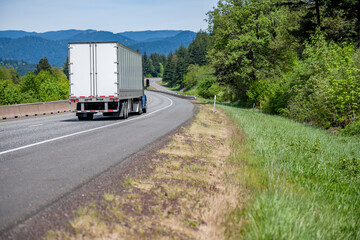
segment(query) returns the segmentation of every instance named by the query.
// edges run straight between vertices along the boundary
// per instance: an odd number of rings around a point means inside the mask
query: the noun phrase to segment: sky
[[[207,19],[206,13],[211,10],[217,5],[218,0],[0,0],[0,30],[19,30],[41,32],[73,29],[84,30],[89,29],[109,31],[116,33],[127,31],[160,30],[190,30],[196,32],[200,30],[207,30],[208,24],[204,19]]]

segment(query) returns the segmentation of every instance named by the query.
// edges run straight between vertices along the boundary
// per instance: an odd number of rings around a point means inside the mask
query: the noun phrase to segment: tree
[[[245,101],[260,101],[266,93],[258,91],[262,96],[247,95],[247,91],[257,85],[258,81],[265,80],[269,81],[281,71],[278,69],[279,61],[285,61],[278,56],[277,46],[273,46],[274,41],[278,36],[278,19],[282,19],[283,11],[275,6],[275,4],[270,0],[263,1],[259,0],[250,0],[245,2],[241,1],[228,0],[219,3],[218,8],[209,13],[209,18],[210,28],[214,45],[209,52],[210,63],[214,67],[217,80],[221,84],[230,86],[233,89],[237,99]]]
[[[207,64],[207,60],[206,58],[210,45],[210,40],[209,35],[205,32],[202,31],[198,32],[195,39],[190,44],[188,48],[189,56],[189,64],[195,64],[201,66]]]
[[[326,34],[327,38],[337,42],[344,42],[348,41],[359,42],[360,38],[360,0],[346,0],[342,1],[334,0],[293,0],[291,1],[284,1],[279,5],[285,6],[283,5],[289,6],[293,13],[300,16],[299,21],[299,27],[292,30],[292,34],[303,42],[315,33],[315,30],[318,26]]]
[[[182,88],[184,87],[183,79],[187,71],[188,65],[188,53],[186,48],[182,45],[181,45],[178,50],[176,50],[175,54],[176,58],[176,62],[175,67],[174,77],[173,81],[171,85],[173,86],[178,85]]]
[[[66,61],[67,62],[65,62],[63,67],[63,71],[67,78],[68,80],[69,78],[69,59],[67,56]]]
[[[6,80],[1,80],[0,83],[0,105],[4,105],[17,104],[21,103],[21,102],[22,95],[19,89],[18,85],[14,84],[12,80],[10,79]]]
[[[45,57],[41,59],[40,59],[39,63],[38,63],[36,68],[34,72],[35,75],[39,74],[42,71],[49,71],[47,72],[52,73],[51,68],[51,66],[48,61],[46,57]]]
[[[157,74],[155,70],[155,68],[153,62],[151,58],[148,59],[148,65],[147,63],[148,67],[148,75],[149,75],[153,77],[157,76]]]
[[[142,54],[143,58],[143,70],[144,76],[151,76],[150,67],[148,59],[146,52],[144,52],[143,56]]]
[[[171,50],[170,53],[168,55],[165,66],[163,78],[163,81],[169,83],[169,84],[173,81],[174,77],[175,67],[176,62],[174,60],[174,56]]]
[[[15,84],[18,84],[20,80],[20,76],[19,75],[14,68],[8,68],[4,66],[0,66],[0,80],[13,80],[11,81]]]

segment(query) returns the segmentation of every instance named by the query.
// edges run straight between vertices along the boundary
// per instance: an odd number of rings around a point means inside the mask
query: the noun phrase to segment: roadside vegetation
[[[227,214],[225,237],[232,239],[360,239],[360,140],[360,60],[359,1],[295,1],[259,0],[243,1],[223,0],[208,14],[209,32],[201,37],[207,39],[206,50],[201,53],[206,62],[195,63],[191,60],[194,48],[180,48],[168,59],[164,73],[163,84],[178,92],[195,95],[205,99],[213,99],[216,94],[218,100],[226,105],[221,105],[233,119],[244,137],[233,150],[234,162],[241,163],[238,177],[243,189],[247,189],[251,200],[246,201],[242,209],[237,208]],[[192,44],[201,41],[200,32]]]
[[[163,81],[170,87],[185,93],[195,94],[203,98],[212,99],[216,94],[218,100],[225,102],[236,102],[239,106],[260,108],[265,112],[282,116],[328,129],[334,128],[338,132],[350,125],[351,130],[359,126],[360,104],[360,37],[359,0],[339,1],[282,1],[274,0],[260,1],[256,0],[246,1],[223,0],[208,14],[209,34],[200,32],[192,44],[187,48],[180,47],[173,55],[169,54],[165,67]],[[346,131],[347,134],[359,132],[358,130]]]
[[[243,142],[243,149],[236,160],[244,162],[242,174],[239,179],[251,193],[252,199],[247,205],[244,212],[236,211],[231,213],[234,226],[241,220],[246,223],[242,229],[232,228],[230,232],[236,232],[245,239],[360,239],[360,233],[360,143],[359,139],[352,137],[344,137],[326,133],[324,130],[299,123],[277,116],[266,115],[256,111],[226,106],[222,106],[243,131],[246,138]]]
[[[159,78],[163,77],[164,71],[164,66],[166,62],[166,55],[164,54],[153,53],[148,57],[147,53],[145,51],[143,55],[142,54],[143,68],[143,73],[145,78],[148,77],[159,77]]]
[[[67,225],[47,232],[46,239],[157,239],[161,238],[182,239],[358,239],[360,235],[360,143],[358,138],[331,134],[322,129],[293,121],[280,116],[268,115],[255,110],[223,105],[213,113],[211,105],[200,104],[200,112],[192,124],[175,134],[167,145],[153,154],[149,167],[149,172],[141,172],[118,183],[118,189],[104,194],[100,200],[86,203],[71,216]]]
[[[0,66],[0,105],[7,105],[24,103],[43,102],[61,100],[67,99],[69,95],[69,84],[65,69],[61,69],[57,67],[52,68],[46,58],[40,60],[34,72],[31,72],[21,77],[15,70],[11,68],[9,69],[3,66]]]

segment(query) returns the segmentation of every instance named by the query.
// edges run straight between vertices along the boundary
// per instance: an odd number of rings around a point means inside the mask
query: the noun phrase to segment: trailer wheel
[[[122,103],[124,104],[123,113],[123,117],[121,118],[126,119],[128,118],[128,102],[127,102]]]
[[[139,108],[138,115],[140,115],[144,112],[143,111],[142,101],[139,101]]]
[[[81,121],[86,120],[86,117],[80,116],[78,116],[78,120]]]
[[[125,119],[127,119],[129,115],[129,111],[128,102],[126,102],[126,110]]]

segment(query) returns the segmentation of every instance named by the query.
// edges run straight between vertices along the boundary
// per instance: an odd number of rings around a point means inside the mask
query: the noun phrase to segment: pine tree
[[[168,55],[165,66],[163,77],[163,81],[169,83],[171,82],[174,76],[173,75],[175,68],[173,60],[173,54],[171,50],[170,53]]]
[[[177,51],[175,53],[176,58],[175,73],[173,85],[179,85],[181,89],[182,88],[184,87],[183,79],[187,71],[188,65],[189,65],[188,52],[186,48],[182,45],[181,45]]]
[[[143,57],[143,70],[144,76],[148,76],[151,75],[149,63],[148,58],[146,52],[144,52]]]
[[[206,56],[209,49],[210,45],[209,35],[205,32],[201,31],[197,33],[196,37],[193,42],[189,45],[188,49],[189,55],[189,64],[195,64],[201,66],[206,65],[207,63]]]
[[[64,64],[63,71],[64,73],[67,77],[69,80],[69,59],[67,56],[66,61]]]
[[[51,66],[48,61],[46,57],[42,58],[44,59],[40,59],[39,63],[38,63],[36,68],[34,72],[35,75],[39,74],[42,71],[47,71],[51,73],[52,73]]]

